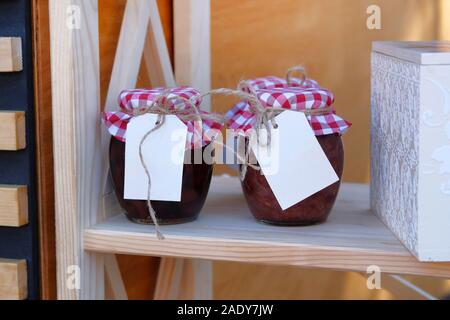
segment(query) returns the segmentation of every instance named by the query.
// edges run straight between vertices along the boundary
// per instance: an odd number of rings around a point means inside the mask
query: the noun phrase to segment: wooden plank
[[[172,68],[170,64],[170,58],[166,44],[156,1],[131,1],[129,0],[126,7],[113,69],[105,107],[106,110],[114,108],[117,97],[121,90],[135,86],[142,57],[143,45],[145,42],[145,60],[148,74],[153,86],[174,86],[175,84]],[[106,154],[108,145],[109,137],[104,135],[103,140],[103,148]],[[165,261],[168,263],[182,263],[179,261]],[[106,186],[106,169],[103,174]],[[104,209],[112,204],[105,203]],[[130,47],[136,48],[136,50],[130,51]],[[169,278],[168,282],[173,283]],[[108,215],[107,211],[104,216]]]
[[[100,110],[98,10],[98,3],[94,0],[49,0],[51,45],[54,153],[55,181],[56,227],[58,299],[104,299],[104,273],[103,256],[84,252],[81,239],[84,229],[95,224],[99,219],[98,214],[103,191],[101,141],[100,124],[98,119]],[[67,277],[70,270],[76,270],[78,266],[81,273],[81,287],[67,285]],[[76,23],[70,29],[67,24],[69,20]]]
[[[10,151],[14,151],[21,150],[26,148],[25,116],[25,113],[20,111],[0,111],[0,150]]]
[[[56,263],[55,230],[54,186],[53,165],[53,149],[51,95],[50,49],[49,18],[48,0],[32,0],[33,26],[33,51],[35,106],[36,150],[37,154],[36,159],[37,177],[39,238],[40,278],[41,299],[48,300],[53,300],[57,298],[56,289]]]
[[[394,299],[411,300],[437,300],[436,297],[422,289],[403,277],[398,275],[394,275],[383,273],[379,274],[379,281],[380,289],[385,290],[391,294]],[[369,280],[369,275],[366,273],[354,273],[355,275],[359,275],[365,282],[370,281],[373,286],[372,279]]]
[[[157,281],[155,289],[154,298],[156,300],[172,300],[177,299],[178,295],[178,286],[174,286],[173,283],[179,284],[181,280],[181,271],[183,267],[183,259],[169,258],[163,258],[160,263]]]
[[[117,109],[117,98],[120,92],[125,89],[134,87],[136,83],[138,75],[144,47],[149,21],[151,7],[154,1],[140,0],[128,0],[126,6],[123,20],[114,64],[105,105],[105,110],[113,110]]]
[[[122,90],[135,87],[137,80],[141,63],[149,20],[151,6],[149,1],[141,0],[127,0],[120,33],[114,62],[104,108],[104,111],[117,110],[117,98]],[[102,185],[105,187],[103,193],[106,194],[112,191],[111,183],[108,179],[109,166],[108,159],[108,152],[110,137],[106,130],[102,130],[101,135],[102,152],[103,156],[102,163]],[[102,198],[101,216],[105,217],[110,214],[104,209],[109,205],[104,202],[105,198]],[[112,201],[117,201],[113,197]]]
[[[147,72],[152,86],[156,86],[172,87],[176,86],[175,79],[173,72],[172,64],[168,50],[166,41],[163,30],[158,7],[156,1],[151,1],[150,21],[146,39],[144,54],[144,60]],[[177,299],[181,280],[181,274],[185,261],[182,259],[170,258],[166,258],[161,259],[155,288],[154,299],[158,300],[173,299]]]
[[[317,226],[284,228],[256,223],[248,209],[237,178],[214,178],[209,196],[202,214],[198,220],[187,225],[163,226],[162,230],[166,238],[164,241],[158,241],[154,233],[150,232],[147,227],[130,223],[123,217],[113,218],[86,231],[84,239],[85,248],[92,251],[204,259],[324,268],[367,272],[367,266],[378,265],[382,272],[398,274],[411,274],[444,277],[450,277],[450,263],[430,263],[420,262],[414,258],[377,217],[370,212],[368,186],[362,185],[344,184],[334,209],[326,223]]]
[[[26,260],[20,260],[0,259],[0,300],[22,300],[27,298],[27,265]]]
[[[403,277],[396,275],[387,275],[383,274],[381,280],[382,285],[383,289],[387,290],[393,294],[396,298],[404,300],[438,300],[438,298],[427,292],[414,284]]]
[[[212,262],[195,259],[167,258],[162,258],[154,298],[156,300],[187,300],[191,299],[198,300],[212,297]]]
[[[22,50],[22,42],[21,38],[17,37],[0,37],[0,72],[15,72],[22,71],[23,67]]]
[[[184,85],[193,86],[203,92],[208,92],[211,88],[211,20],[211,5],[210,0],[174,0],[174,24],[175,46],[175,78],[178,85]],[[209,98],[205,98],[204,105],[205,110],[211,108]]]
[[[151,1],[139,0],[128,0],[125,9],[110,82],[105,105],[104,110],[113,110],[117,109],[117,97],[122,90],[135,87],[137,80],[141,63],[149,20]],[[121,274],[115,257],[111,255],[105,255],[105,266],[110,287],[114,297],[119,300],[127,299],[127,295]],[[105,129],[102,133],[103,167],[102,171],[103,175],[102,182],[104,194],[111,190],[111,186],[108,177],[109,167],[107,157],[110,137]],[[101,215],[105,217],[111,214],[105,209],[112,203],[103,203]],[[106,198],[111,202],[117,202],[115,198],[107,197],[102,197],[104,202]]]
[[[210,0],[174,0],[173,6],[174,14],[175,64],[175,77],[177,85],[193,86],[202,92],[208,92],[211,88],[211,64],[210,31]],[[176,298],[181,299],[212,299],[212,265],[211,261],[191,259],[176,259],[176,269],[180,272],[174,273],[168,268],[169,275],[165,275],[164,262],[162,262],[159,275],[158,283],[169,295],[165,296],[161,294],[157,298],[164,299]],[[203,102],[203,107],[206,111],[211,109],[210,98],[206,97]],[[173,262],[166,263],[171,265]]]
[[[111,295],[113,300],[128,300],[128,296],[126,290],[122,277],[118,263],[115,255],[109,254],[105,254],[104,257],[106,277],[108,281]]]
[[[150,8],[150,21],[145,43],[144,56],[144,60],[146,68],[152,87],[158,87],[162,86],[167,87],[173,87],[176,85],[171,61],[165,37],[161,20],[157,3],[155,0],[149,0]]]
[[[28,197],[27,186],[14,186],[0,185],[0,226],[13,227],[20,227],[28,224]]]

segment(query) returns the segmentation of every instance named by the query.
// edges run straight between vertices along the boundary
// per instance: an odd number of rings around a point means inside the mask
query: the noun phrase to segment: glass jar
[[[297,226],[310,225],[325,222],[328,217],[335,202],[341,183],[339,181],[320,191],[306,199],[283,211],[280,206],[269,185],[265,177],[262,173],[248,166],[245,178],[242,182],[242,188],[250,210],[256,219],[265,223],[277,225],[288,225]],[[318,141],[340,179],[342,178],[344,161],[344,152],[342,140],[340,134],[332,134],[330,135],[317,136]],[[297,162],[301,165],[301,159]]]
[[[213,165],[205,163],[202,159],[202,163],[196,164],[188,163],[184,164],[182,183],[181,202],[157,201],[150,201],[155,211],[160,224],[176,224],[188,222],[196,220],[205,202],[209,190],[213,169]],[[124,199],[125,149],[125,143],[112,137],[110,145],[110,165],[112,178],[116,195],[121,206],[125,211],[127,218],[132,221],[141,224],[153,224],[152,220],[150,216],[146,201],[142,200],[130,200]],[[191,159],[196,159],[193,153],[202,151],[209,146],[206,146],[201,149],[191,150]]]

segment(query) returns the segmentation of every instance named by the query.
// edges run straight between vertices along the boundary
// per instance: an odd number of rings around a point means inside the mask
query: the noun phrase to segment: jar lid
[[[102,119],[110,134],[119,141],[126,142],[126,131],[129,121],[134,117],[140,115],[139,111],[151,107],[158,98],[165,94],[163,101],[169,109],[185,110],[188,111],[192,108],[183,99],[189,100],[199,111],[203,115],[208,115],[209,113],[200,109],[202,98],[199,91],[190,87],[178,87],[174,88],[161,88],[125,90],[120,93],[118,101],[120,109],[119,111],[107,112],[102,113]],[[193,149],[200,148],[210,143],[219,133],[222,128],[223,124],[217,121],[210,119],[204,119],[201,121],[185,121],[181,119],[188,127],[187,142],[187,149]]]
[[[321,87],[316,80],[308,79],[302,80],[295,78],[290,78],[289,83],[284,79],[276,77],[266,77],[248,81],[248,84],[253,92],[257,95],[263,106],[267,107],[298,111],[317,110],[330,108],[334,102],[334,96],[332,92]],[[332,134],[343,134],[352,124],[338,116],[333,108],[326,114],[306,114],[312,128],[317,136]],[[250,105],[245,101],[241,101],[233,108],[226,115],[228,127],[233,130],[245,132],[253,128],[256,120],[256,116],[251,110]],[[247,87],[243,91],[250,91]]]

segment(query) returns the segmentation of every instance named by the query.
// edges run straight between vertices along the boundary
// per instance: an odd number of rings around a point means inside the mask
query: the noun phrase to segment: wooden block
[[[23,70],[22,47],[22,43],[21,38],[17,37],[0,37],[0,72],[17,72]]]
[[[0,259],[0,300],[22,300],[26,299],[28,294],[27,289],[27,265],[26,260],[18,260]]]
[[[174,0],[174,29],[175,61],[175,77],[177,85],[185,85],[192,86],[200,90],[200,92],[208,92],[211,88],[211,0]],[[207,110],[211,110],[210,103],[210,97],[203,98],[203,108]]]
[[[0,150],[11,151],[15,151],[23,149],[26,147],[25,116],[25,112],[9,111],[0,111]]]
[[[28,207],[27,186],[12,186],[0,185],[0,226],[14,227],[18,227],[28,224]]]

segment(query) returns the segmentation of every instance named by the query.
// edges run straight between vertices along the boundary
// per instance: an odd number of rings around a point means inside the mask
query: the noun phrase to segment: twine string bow
[[[272,141],[272,132],[271,127],[277,130],[278,126],[275,120],[275,117],[285,111],[284,109],[264,106],[260,100],[256,91],[249,80],[244,80],[239,83],[237,90],[223,88],[210,91],[202,96],[203,97],[216,94],[220,95],[235,96],[247,101],[250,107],[251,112],[255,115],[255,121],[254,128],[258,145],[266,146],[270,146]],[[301,76],[300,86],[304,85],[307,78],[306,70],[303,66],[299,65],[289,68],[286,74],[286,81],[288,86],[292,87],[295,83],[292,76],[294,73],[299,72]],[[254,165],[249,162],[249,149],[247,144],[244,149],[244,158],[238,157],[242,162],[242,167],[240,177],[242,181],[245,179],[248,167],[250,167],[258,171],[262,169],[258,166]],[[301,112],[308,116],[326,115],[332,112],[331,106],[326,108],[298,110],[293,110],[296,111]],[[267,134],[266,139],[261,144],[261,129],[264,129]]]
[[[150,199],[152,182],[150,170],[145,160],[143,147],[145,142],[149,137],[153,133],[159,129],[164,125],[167,115],[176,115],[181,120],[185,122],[192,121],[197,121],[210,120],[224,124],[224,117],[216,114],[206,113],[201,113],[198,107],[189,99],[176,95],[170,97],[171,93],[171,89],[167,89],[160,94],[148,107],[140,108],[134,110],[128,113],[134,117],[149,113],[158,115],[155,126],[146,133],[141,140],[139,146],[139,158],[148,179],[147,197],[146,201],[150,216],[155,227],[158,240],[164,240],[164,236],[160,229],[157,214],[152,205]],[[171,101],[181,102],[172,107]],[[189,108],[181,108],[182,105]]]

